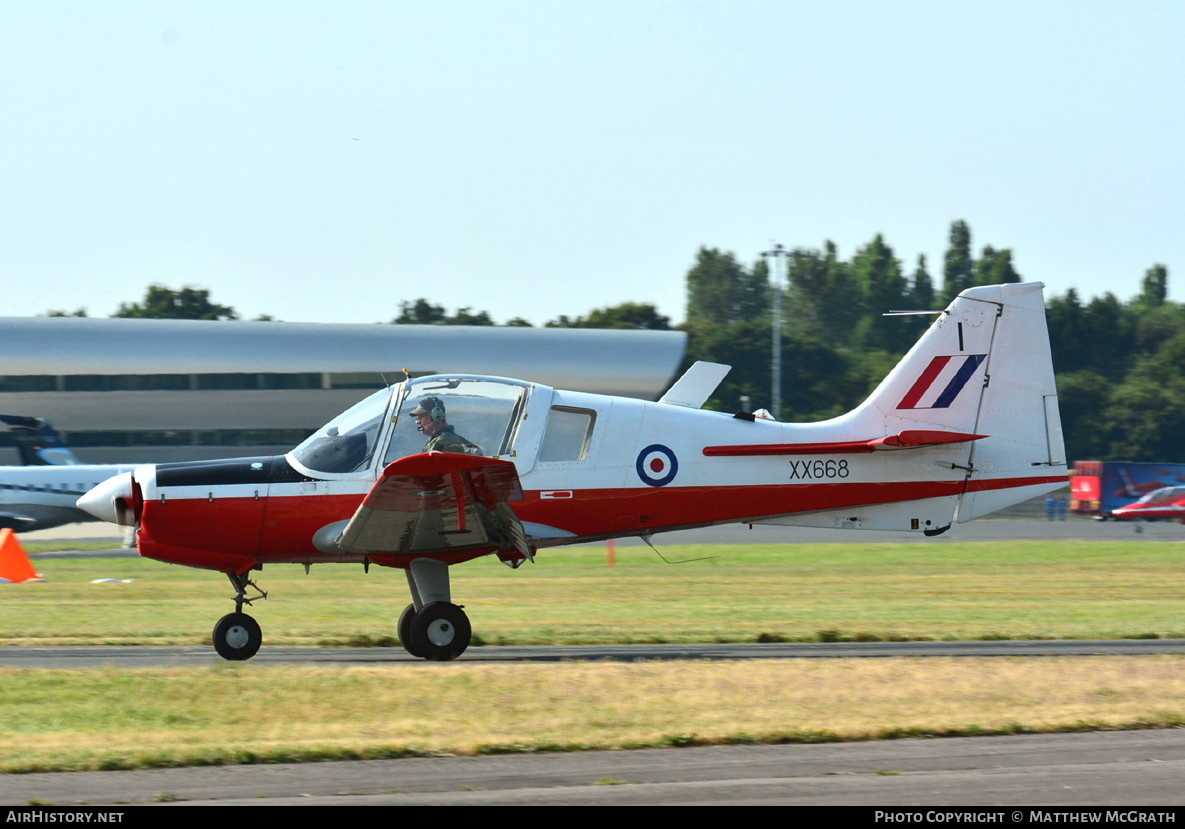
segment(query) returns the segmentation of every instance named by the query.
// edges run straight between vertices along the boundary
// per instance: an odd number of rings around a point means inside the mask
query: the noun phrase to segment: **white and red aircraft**
[[[22,462],[21,466],[0,466],[0,529],[7,528],[22,533],[52,528],[71,523],[95,521],[95,516],[78,508],[77,503],[79,497],[111,476],[133,470],[138,464],[82,464],[63,441],[59,433],[48,420],[37,417],[0,414],[0,422],[10,428]]]
[[[1132,503],[1114,509],[1111,516],[1118,520],[1179,520],[1185,524],[1185,486],[1169,486],[1155,489]]]
[[[410,654],[434,660],[453,660],[467,648],[472,630],[464,612],[450,600],[449,566],[490,554],[515,568],[545,547],[736,522],[895,530],[926,535],[1066,485],[1067,474],[1040,282],[972,288],[957,297],[866,401],[843,417],[800,425],[700,409],[729,367],[698,362],[657,402],[570,392],[512,379],[449,374],[415,378],[377,392],[344,413],[284,456],[142,466],[100,485],[79,500],[79,506],[108,521],[136,526],[139,554],[158,560],[224,572],[236,588],[236,610],[214,626],[213,645],[227,659],[250,659],[262,643],[260,627],[242,606],[267,595],[247,576],[265,564],[345,562],[405,569],[412,599],[398,622],[398,636]],[[434,444],[454,451],[423,451],[446,423],[464,437]]]

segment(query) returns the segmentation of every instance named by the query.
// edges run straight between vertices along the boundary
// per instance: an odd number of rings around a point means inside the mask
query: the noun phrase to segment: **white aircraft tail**
[[[959,294],[865,402],[844,416],[817,425],[828,440],[872,439],[879,451],[882,480],[893,485],[895,493],[944,491],[922,501],[914,498],[845,510],[828,511],[779,519],[778,523],[877,529],[914,529],[938,532],[954,521],[963,522],[1062,487],[1068,479],[1041,283],[1022,283],[971,288]],[[961,483],[953,492],[947,485],[953,477]]]
[[[21,461],[22,466],[77,465],[81,463],[61,438],[60,434],[47,419],[36,417],[0,414],[0,422],[10,427]]]
[[[851,414],[858,418],[882,418],[887,435],[909,430],[929,430],[983,436],[969,441],[966,487],[958,504],[957,521],[966,521],[1065,485],[1067,470],[1041,283],[1020,283],[968,288],[957,297],[861,407]]]

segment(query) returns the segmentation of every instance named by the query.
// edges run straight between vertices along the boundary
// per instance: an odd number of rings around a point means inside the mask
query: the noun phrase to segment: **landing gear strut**
[[[405,649],[410,655],[434,661],[449,661],[457,658],[466,650],[471,640],[471,625],[462,608],[450,602],[447,564],[432,559],[417,559],[407,568],[407,577],[413,601],[401,614],[398,624],[398,635]]]
[[[243,604],[249,605],[261,598],[266,599],[267,594],[244,574],[228,574],[227,575],[236,590],[235,601],[236,611],[223,617],[216,623],[211,636],[216,652],[225,659],[235,661],[250,659],[257,653],[262,643],[262,634],[260,626],[253,617],[242,612]],[[259,595],[248,599],[246,593],[248,588],[255,590]]]

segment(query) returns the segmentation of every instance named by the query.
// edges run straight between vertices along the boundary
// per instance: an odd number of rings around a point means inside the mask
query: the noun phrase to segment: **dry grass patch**
[[[967,734],[1181,725],[1185,717],[1185,657],[1070,657],[1035,659],[921,659],[467,665],[463,664],[336,668],[230,666],[210,669],[59,671],[6,670],[0,673],[0,770],[100,768],[430,754],[472,754],[492,751],[630,747],[701,743],[848,740],[924,734]]]

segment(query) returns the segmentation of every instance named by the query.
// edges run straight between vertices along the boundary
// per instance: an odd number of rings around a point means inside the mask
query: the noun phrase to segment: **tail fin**
[[[1068,476],[1041,283],[1021,283],[971,288],[962,292],[864,404],[850,415],[860,419],[882,417],[887,434],[913,429],[931,429],[989,436],[969,443],[965,488],[958,504],[957,520],[963,522],[1066,485]]]
[[[78,465],[80,462],[62,440],[60,434],[48,420],[41,418],[0,414],[0,421],[10,426],[14,433],[14,440],[20,456],[22,465],[32,466],[51,465]]]
[[[863,404],[845,415],[816,424],[794,425],[794,443],[761,448],[760,454],[866,453],[866,504],[796,513],[763,523],[843,528],[915,531],[936,536],[956,521],[962,522],[1065,486],[1068,480],[1041,283],[975,287],[961,293]]]

